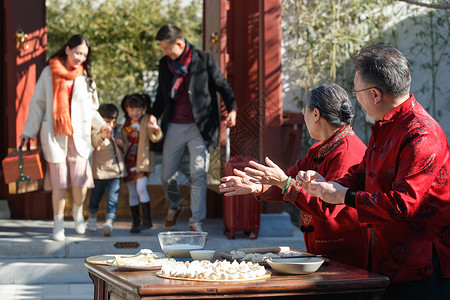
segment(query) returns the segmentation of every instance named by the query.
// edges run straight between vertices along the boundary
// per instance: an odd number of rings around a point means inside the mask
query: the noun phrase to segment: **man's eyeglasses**
[[[305,110],[304,106],[301,110],[301,112],[304,116],[305,114]]]
[[[353,88],[351,93],[352,93],[353,96],[356,96],[356,93],[363,91],[369,90],[375,88],[379,90],[380,90],[379,88],[375,87],[367,87],[369,88],[359,89],[361,90],[356,90]]]

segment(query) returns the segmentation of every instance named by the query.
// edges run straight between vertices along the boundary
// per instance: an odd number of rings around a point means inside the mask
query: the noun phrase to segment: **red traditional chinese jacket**
[[[269,201],[279,201],[292,202],[301,210],[302,224],[301,228],[304,234],[307,251],[316,254],[325,254],[330,258],[361,268],[367,268],[368,250],[368,230],[365,224],[359,224],[356,209],[345,205],[334,205],[328,204],[308,194],[295,184],[295,180],[291,180],[290,184],[283,196],[281,189],[275,186],[264,186],[262,194],[258,196],[259,199]],[[300,170],[316,170],[329,181],[342,177],[348,170],[352,166],[360,163],[367,148],[348,125],[337,132],[327,140],[314,144],[309,150],[306,156],[300,160],[285,173],[294,179]]]
[[[357,189],[355,202],[359,220],[367,224],[371,232],[371,254],[370,258],[372,271],[387,275],[394,282],[429,279],[432,274],[432,246],[436,248],[443,277],[450,277],[450,186],[448,181],[449,171],[449,146],[445,135],[441,127],[411,95],[409,99],[385,115],[383,119],[372,126],[372,135],[363,162],[350,170],[348,175],[338,181],[345,186]]]

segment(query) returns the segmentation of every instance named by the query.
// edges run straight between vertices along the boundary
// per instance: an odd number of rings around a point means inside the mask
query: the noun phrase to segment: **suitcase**
[[[17,152],[13,152],[7,155],[2,161],[3,174],[5,181],[9,186],[9,193],[12,194],[25,193],[39,190],[43,188],[44,166],[40,148],[24,151],[22,149],[23,145],[20,145]]]
[[[223,206],[224,232],[228,239],[234,239],[236,231],[243,231],[252,239],[257,238],[260,226],[260,202],[251,194],[247,195],[231,196],[223,196]],[[236,175],[232,172],[234,168],[242,170],[249,165],[249,161],[256,159],[249,157],[238,157],[234,156],[230,158],[227,150],[226,159],[229,160],[225,162],[224,169],[224,176]],[[228,131],[227,133],[227,148],[229,144]]]

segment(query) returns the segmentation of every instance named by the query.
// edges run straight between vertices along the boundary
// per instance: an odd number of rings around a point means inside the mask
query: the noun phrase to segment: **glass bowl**
[[[169,231],[167,232],[162,232],[158,233],[158,237],[161,248],[164,253],[169,256],[175,258],[190,258],[190,250],[200,250],[204,248],[208,232],[180,231]]]

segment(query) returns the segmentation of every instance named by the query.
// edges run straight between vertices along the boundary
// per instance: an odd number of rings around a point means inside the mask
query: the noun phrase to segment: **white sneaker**
[[[88,222],[87,226],[87,230],[90,231],[95,232],[97,229],[97,219],[95,215],[89,215],[89,218],[87,224]]]
[[[73,217],[75,224],[75,229],[78,234],[85,234],[86,227],[83,214],[83,205],[79,206],[75,204],[73,204],[72,213],[73,213]]]
[[[112,221],[110,220],[106,220],[105,223],[104,222],[102,229],[103,227],[103,235],[106,236],[110,236],[113,230],[113,228]]]
[[[63,214],[61,215],[54,215],[54,223],[52,239],[56,241],[60,241],[61,242],[65,240],[64,227],[64,216]]]

